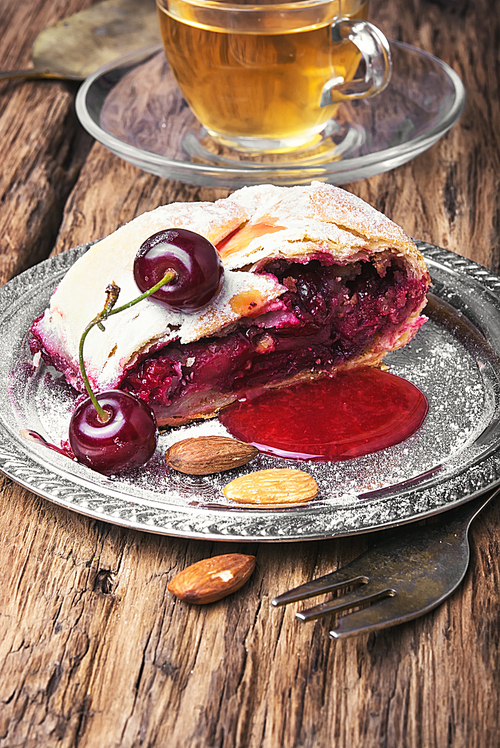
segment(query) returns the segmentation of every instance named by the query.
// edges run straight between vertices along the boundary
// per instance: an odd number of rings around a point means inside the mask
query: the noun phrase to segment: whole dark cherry
[[[206,238],[189,230],[172,228],[163,230],[149,237],[141,246],[137,253],[134,263],[134,276],[139,289],[144,292],[148,290],[162,279],[167,271],[172,270],[176,273],[174,278],[152,294],[152,297],[162,302],[172,310],[191,313],[197,311],[211,301],[219,291],[223,270],[221,259],[214,245]]]
[[[134,468],[145,464],[155,452],[157,439],[156,419],[150,407],[143,401],[125,392],[118,390],[110,390],[96,394],[96,399],[103,410],[110,418],[104,423],[89,397],[77,406],[72,415],[69,428],[69,441],[74,454],[78,461],[103,474],[109,475],[126,468]]]

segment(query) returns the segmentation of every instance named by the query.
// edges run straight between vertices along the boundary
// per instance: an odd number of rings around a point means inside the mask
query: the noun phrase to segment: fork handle
[[[441,521],[446,523],[450,533],[456,532],[457,529],[467,531],[474,520],[484,507],[500,494],[500,486],[493,490],[482,494],[477,497],[462,504],[453,510],[453,515],[450,522],[447,517],[447,513],[444,513]]]

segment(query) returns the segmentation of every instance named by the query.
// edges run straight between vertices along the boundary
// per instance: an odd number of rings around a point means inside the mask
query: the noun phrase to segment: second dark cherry
[[[168,270],[174,270],[177,276],[154,293],[152,297],[162,302],[172,310],[184,312],[196,312],[211,301],[219,291],[223,270],[222,262],[214,245],[204,237],[187,229],[165,229],[151,236],[141,246],[134,261],[134,278],[140,290],[144,292],[160,281]]]
[[[103,422],[90,399],[87,399],[78,405],[72,415],[69,430],[69,439],[71,447],[78,461],[98,472],[109,475],[126,468],[133,468],[143,466],[155,452],[157,439],[156,419],[150,407],[140,399],[120,390],[110,390],[98,394],[97,399],[99,404],[109,416],[109,421]]]

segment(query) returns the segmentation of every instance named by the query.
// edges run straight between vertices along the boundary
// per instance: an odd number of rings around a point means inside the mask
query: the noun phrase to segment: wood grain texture
[[[302,625],[293,616],[295,606],[275,610],[269,603],[276,594],[349,561],[372,543],[373,535],[310,543],[257,545],[189,541],[134,532],[79,516],[50,504],[4,478],[0,479],[0,570],[0,748],[182,747],[199,748],[431,748],[497,748],[500,725],[499,663],[500,502],[488,507],[473,525],[471,567],[462,588],[446,603],[422,619],[382,632],[343,641],[328,639],[328,620]],[[463,78],[469,95],[465,112],[459,124],[425,154],[391,172],[346,186],[404,226],[413,236],[436,243],[499,270],[499,123],[498,7],[485,1],[373,0],[373,17],[388,35],[418,45],[447,61]],[[73,115],[74,88],[63,83],[29,82],[0,85],[0,126],[3,160],[0,176],[0,279],[4,281],[45,256],[104,235],[141,212],[174,200],[214,199],[229,193],[161,180],[119,160],[83,134]],[[258,566],[246,586],[232,597],[202,608],[177,601],[167,590],[168,580],[187,565],[208,556],[228,552],[255,553]],[[26,66],[34,36],[47,24],[90,4],[84,0],[34,0],[29,5],[0,0],[0,27],[5,28],[0,67]]]
[[[44,82],[0,82],[0,127],[2,147],[2,168],[0,172],[0,280],[5,281],[48,256],[54,243],[65,202],[82,166],[92,141],[78,126],[74,112],[75,84],[48,81]],[[37,33],[45,27],[89,4],[78,0],[69,0],[61,3],[14,3],[2,2],[0,6],[0,27],[2,31],[2,51],[0,55],[0,68],[5,70],[29,67],[31,48]]]

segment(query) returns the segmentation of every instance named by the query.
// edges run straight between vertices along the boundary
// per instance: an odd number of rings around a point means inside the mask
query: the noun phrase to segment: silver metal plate
[[[126,527],[175,536],[238,541],[294,541],[354,534],[411,522],[453,508],[500,482],[500,365],[500,278],[469,260],[432,245],[417,242],[427,260],[433,283],[431,301],[426,312],[430,318],[409,345],[385,358],[392,372],[411,380],[429,399],[429,412],[423,427],[405,442],[371,455],[339,463],[293,462],[260,455],[254,462],[238,470],[207,477],[189,477],[168,469],[162,454],[170,444],[187,436],[227,432],[217,419],[167,431],[160,436],[157,453],[146,467],[111,477],[103,476],[21,435],[22,429],[34,429],[55,445],[67,437],[69,418],[77,396],[60,375],[42,365],[35,367],[28,348],[29,328],[34,318],[44,311],[56,285],[75,260],[91,245],[83,245],[30,269],[0,289],[1,350],[0,365],[0,469],[13,480],[46,499],[83,514]],[[239,474],[269,467],[299,467],[313,474],[320,488],[317,500],[297,508],[243,508],[225,499],[221,488]]]

